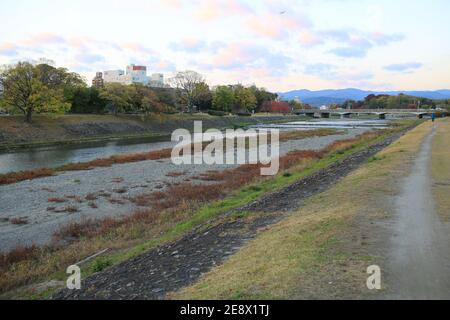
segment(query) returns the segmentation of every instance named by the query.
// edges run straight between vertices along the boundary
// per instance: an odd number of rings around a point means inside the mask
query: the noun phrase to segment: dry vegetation
[[[374,294],[367,291],[366,282],[367,277],[366,270],[369,265],[381,263],[375,255],[380,252],[366,244],[378,236],[373,226],[378,221],[385,218],[387,214],[381,204],[385,203],[385,197],[395,191],[395,183],[408,169],[421,141],[430,131],[430,124],[424,124],[409,133],[377,155],[378,160],[372,162],[352,173],[326,192],[316,195],[309,199],[300,210],[273,226],[262,231],[257,237],[222,265],[213,269],[195,284],[169,296],[173,299],[191,300],[200,299],[350,299],[372,298]]]
[[[324,128],[326,129],[308,130],[298,130],[280,133],[280,142],[284,142],[292,140],[296,140],[314,137],[319,137],[340,134],[344,133],[343,132],[335,129],[330,129]]]
[[[170,158],[172,150],[170,148],[161,150],[144,153],[114,156],[107,158],[98,159],[87,162],[70,164],[51,169],[49,168],[37,169],[13,173],[3,174],[0,175],[0,185],[5,184],[10,184],[22,181],[51,176],[57,173],[68,171],[91,170],[98,167],[109,167],[116,164],[130,163],[151,160]]]
[[[172,149],[162,149],[162,150],[140,153],[111,156],[112,157],[98,159],[86,162],[76,163],[64,165],[56,168],[44,168],[18,172],[4,174],[0,174],[0,185],[10,184],[33,179],[51,176],[66,171],[70,171],[91,170],[100,167],[109,167],[118,164],[131,163],[152,160],[159,160],[171,158]],[[320,129],[322,130],[299,131],[295,131],[283,133],[279,136],[281,142],[290,140],[301,139],[309,137],[330,135],[338,133],[338,131],[331,129]],[[125,180],[122,178],[115,178],[112,182],[120,183]],[[190,147],[194,150],[194,144]],[[206,142],[203,146],[207,146]]]
[[[437,209],[442,218],[450,222],[450,143],[449,145],[450,137],[450,122],[449,118],[444,120],[438,120],[437,124],[439,125],[432,149],[432,174],[434,182],[433,187],[433,195],[437,205]]]
[[[26,218],[22,217],[16,217],[18,218],[13,218],[9,220],[10,223],[14,225],[24,225],[28,224],[28,220]]]
[[[259,165],[245,165],[238,168],[221,172],[208,172],[209,178],[216,183],[208,186],[198,185],[187,182],[169,186],[165,192],[155,192],[128,199],[144,208],[121,218],[90,219],[66,226],[54,235],[54,240],[51,245],[44,247],[23,248],[4,254],[0,260],[0,292],[4,292],[13,288],[41,279],[61,270],[72,263],[105,248],[109,248],[113,250],[125,250],[147,241],[161,241],[172,234],[179,224],[183,222],[183,231],[191,225],[189,221],[201,206],[215,200],[223,199],[248,184],[275,178],[261,178]],[[316,160],[338,152],[351,149],[381,135],[386,132],[374,132],[364,134],[356,138],[335,143],[321,151],[296,151],[281,157],[280,162],[281,171],[291,168],[301,171]],[[93,199],[98,196],[109,198],[111,202],[125,203],[125,199],[115,199],[108,193],[99,193],[89,197]]]

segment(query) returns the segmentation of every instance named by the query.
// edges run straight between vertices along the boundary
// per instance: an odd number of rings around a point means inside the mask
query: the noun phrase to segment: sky
[[[194,70],[202,74],[210,85],[241,83],[245,85],[253,84],[278,92],[304,88],[313,90],[347,88],[351,87],[369,90],[430,90],[450,88],[450,18],[450,1],[446,0],[250,0],[7,0],[0,0],[0,64],[7,64],[44,57],[55,61],[58,67],[64,67],[81,74],[90,82],[96,71],[123,69],[130,63],[148,66],[149,73],[163,73],[168,79],[177,71]]]

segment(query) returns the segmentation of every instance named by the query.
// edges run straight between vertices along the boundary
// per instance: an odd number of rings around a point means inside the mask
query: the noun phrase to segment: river
[[[49,168],[56,167],[70,163],[84,162],[100,158],[104,158],[114,155],[158,150],[173,147],[174,143],[170,141],[156,142],[154,138],[131,139],[133,140],[88,143],[71,145],[62,145],[27,149],[10,152],[0,153],[0,174],[46,167]],[[326,128],[344,129],[361,128],[385,128],[389,125],[387,121],[375,120],[316,120],[312,121],[305,121],[293,122],[282,124],[272,124],[253,126],[249,128],[261,129],[300,130]]]

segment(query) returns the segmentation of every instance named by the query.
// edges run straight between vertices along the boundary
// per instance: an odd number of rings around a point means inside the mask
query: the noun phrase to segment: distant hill
[[[398,95],[402,93],[407,95],[432,99],[450,99],[450,90],[422,91],[368,91],[352,88],[346,89],[313,91],[304,89],[282,93],[278,93],[283,100],[292,100],[297,97],[300,98],[303,103],[307,103],[313,106],[318,106],[336,103],[341,103],[347,100],[362,100],[370,94],[375,94]]]

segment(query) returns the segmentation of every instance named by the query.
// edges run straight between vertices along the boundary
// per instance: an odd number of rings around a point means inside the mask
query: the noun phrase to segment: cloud
[[[9,43],[5,43],[1,45],[0,46],[0,55],[9,56],[16,56],[18,53],[18,48],[15,44]]]
[[[387,45],[394,42],[399,42],[405,39],[404,35],[398,33],[394,34],[386,34],[378,32],[368,34],[368,38],[376,44],[376,45],[383,46]]]
[[[329,52],[334,54],[335,55],[340,57],[351,58],[363,58],[367,56],[368,48],[364,48],[355,46],[356,47],[341,47],[330,50]]]
[[[321,78],[330,80],[332,79],[336,79],[337,75],[337,67],[333,65],[329,64],[320,63],[317,63],[313,64],[308,64],[304,66],[304,73],[308,75],[311,75],[318,76]]]
[[[284,38],[291,33],[298,32],[305,29],[308,29],[311,25],[310,21],[306,17],[299,14],[295,15],[285,15],[270,13],[266,13],[261,15],[252,15],[245,21],[244,26],[252,33],[256,35],[277,40]]]
[[[196,38],[190,37],[186,38],[182,38],[180,42],[173,42],[169,44],[169,48],[174,51],[194,52],[198,52],[202,50],[206,50],[207,46],[205,41]]]
[[[251,9],[245,4],[237,0],[204,0],[194,9],[193,14],[196,19],[201,22],[212,22],[217,20],[221,18],[232,16],[242,16],[250,13]]]
[[[105,57],[101,56],[103,55],[88,53],[83,53],[76,55],[77,62],[88,64],[92,64],[105,61]]]
[[[140,43],[136,42],[130,42],[122,44],[118,47],[119,51],[121,49],[127,49],[136,53],[143,54],[152,54],[156,53],[152,49],[148,48]]]
[[[384,65],[383,69],[388,71],[393,72],[410,73],[416,70],[421,68],[423,65],[423,64],[416,62],[410,62],[408,63],[393,64],[385,66]]]
[[[173,72],[177,70],[176,65],[173,63],[169,61],[165,60],[159,60],[155,62],[150,64],[151,69],[158,72]]]
[[[328,52],[340,57],[351,58],[362,58],[366,57],[370,49],[380,46],[385,46],[390,44],[390,43],[402,41],[405,37],[400,34],[369,33],[365,33],[355,30],[336,30],[334,31],[326,31],[320,32],[324,37],[341,43],[342,46],[329,50]]]
[[[53,33],[47,32],[43,33],[39,33],[32,36],[22,41],[21,40],[21,45],[29,47],[42,46],[42,45],[55,44],[64,44],[66,43],[66,39],[59,35]]]
[[[301,44],[305,47],[312,47],[323,44],[324,43],[323,39],[316,34],[310,31],[306,30],[300,33],[299,40],[300,44]]]
[[[263,46],[244,42],[234,42],[221,47],[211,58],[209,62],[205,63],[200,63],[199,66],[207,70],[226,70],[250,68],[265,69],[271,70],[273,74],[277,74],[285,72],[292,60],[291,58],[279,52],[275,52]]]

